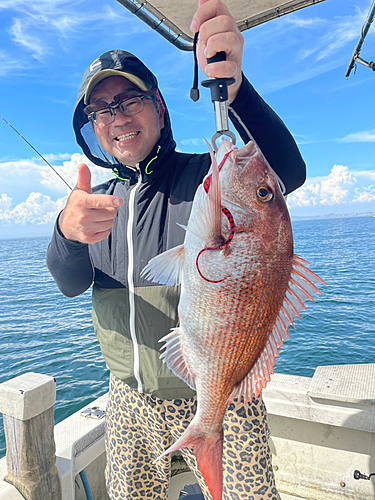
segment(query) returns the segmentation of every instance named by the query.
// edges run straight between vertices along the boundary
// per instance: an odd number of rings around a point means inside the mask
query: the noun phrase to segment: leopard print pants
[[[119,379],[110,375],[109,397],[106,414],[106,449],[107,457],[106,478],[107,490],[111,500],[140,499],[165,500],[168,495],[168,488],[170,477],[170,456],[162,458],[154,464],[155,459],[176,440],[180,437],[189,424],[196,411],[196,398],[167,400],[162,400],[150,395],[139,393],[131,389]],[[268,442],[269,432],[266,420],[266,410],[261,398],[250,404],[235,403],[229,405],[224,420],[223,483],[223,500],[280,500],[275,485]],[[180,451],[186,462],[195,475],[206,500],[212,499],[197,465],[192,449],[186,448]]]

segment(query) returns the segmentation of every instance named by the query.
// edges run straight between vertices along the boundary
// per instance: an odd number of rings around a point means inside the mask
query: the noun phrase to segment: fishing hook
[[[199,274],[205,281],[212,283],[218,283],[223,281],[227,278],[225,278],[218,280],[211,280],[205,277],[201,272],[199,268],[198,261],[199,257],[204,251],[211,250],[221,250],[228,246],[232,240],[234,235],[235,229],[235,225],[233,217],[229,210],[221,205],[221,210],[228,219],[230,226],[230,233],[228,238],[226,242],[218,248],[212,248],[214,247],[206,248],[202,249],[198,254],[196,260],[196,267]]]
[[[227,218],[229,222],[230,226],[230,233],[228,238],[226,242],[218,248],[211,247],[202,249],[198,254],[196,258],[196,268],[201,278],[208,282],[213,283],[218,283],[223,281],[227,278],[225,278],[218,280],[211,280],[205,277],[200,271],[198,261],[200,256],[204,251],[211,250],[221,250],[230,244],[233,238],[235,230],[235,225],[233,217],[229,210],[225,207],[221,206],[221,211]],[[211,184],[212,178],[212,174],[207,177],[203,185],[205,191],[207,194]],[[219,172],[230,154],[234,150],[232,149],[226,153],[218,166]]]
[[[0,115],[0,118],[18,134],[43,160],[60,178],[67,186],[71,191],[73,189],[72,188],[67,182],[58,172],[39,152],[33,147],[31,143],[24,138],[11,124]]]

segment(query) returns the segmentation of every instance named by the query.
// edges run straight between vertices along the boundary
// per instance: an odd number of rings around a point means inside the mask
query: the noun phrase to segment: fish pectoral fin
[[[257,398],[270,379],[280,349],[283,345],[284,340],[289,337],[288,330],[290,325],[294,326],[293,322],[295,317],[300,317],[299,311],[307,309],[304,303],[307,300],[314,300],[311,294],[315,293],[319,294],[323,293],[315,286],[315,283],[326,284],[322,279],[305,266],[310,264],[297,255],[293,255],[293,259],[291,276],[289,281],[284,300],[270,335],[261,354],[253,367],[245,378],[238,384],[234,388],[228,399],[228,403],[232,402],[236,399],[243,397],[245,402],[251,402],[253,397]]]
[[[167,335],[158,341],[160,342],[165,341],[165,345],[160,348],[165,350],[160,357],[167,365],[170,370],[194,390],[196,390],[194,376],[184,357],[180,341],[180,328],[175,328]]]
[[[184,260],[184,245],[182,244],[158,255],[152,259],[148,263],[141,272],[141,276],[149,279],[154,282],[167,285],[178,285],[181,281],[181,271]]]

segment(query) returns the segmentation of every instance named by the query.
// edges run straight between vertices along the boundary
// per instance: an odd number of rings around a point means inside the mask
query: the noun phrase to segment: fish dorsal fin
[[[221,206],[221,189],[218,166],[215,156],[210,145],[207,143],[210,150],[211,160],[211,168],[209,173],[203,182],[198,188],[194,200],[194,208],[186,229],[187,231],[196,236],[206,243],[220,239],[222,226],[221,217],[222,217]],[[207,177],[212,178],[207,192],[204,187]]]
[[[151,259],[141,272],[141,276],[149,279],[154,282],[167,285],[178,285],[181,281],[181,272],[184,260],[184,245],[182,244],[164,252]]]
[[[245,403],[249,402],[258,397],[270,379],[280,349],[283,345],[284,340],[289,337],[288,333],[288,329],[291,324],[294,328],[293,322],[295,317],[300,317],[300,311],[306,310],[305,300],[314,300],[311,294],[323,294],[315,285],[315,283],[326,284],[322,279],[305,266],[310,264],[297,255],[293,255],[293,259],[291,276],[289,281],[284,300],[271,333],[260,356],[246,377],[240,383],[236,385],[228,399],[228,404],[236,399],[244,398]]]
[[[167,365],[170,370],[194,390],[196,389],[195,386],[194,378],[188,365],[185,360],[181,347],[180,338],[180,328],[174,328],[170,333],[162,338],[159,342],[165,341],[165,345],[161,349],[161,350],[165,348],[165,350],[160,357]]]

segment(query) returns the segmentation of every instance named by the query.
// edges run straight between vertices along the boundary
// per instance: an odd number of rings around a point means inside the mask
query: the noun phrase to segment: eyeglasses
[[[83,111],[84,111],[90,121],[94,123],[99,127],[103,127],[111,123],[115,120],[116,110],[119,108],[123,115],[130,116],[140,113],[143,109],[144,105],[144,99],[151,100],[156,100],[153,96],[147,95],[143,95],[131,97],[123,97],[127,94],[122,93],[114,97],[115,100],[109,104],[104,101],[98,101],[85,107]]]

